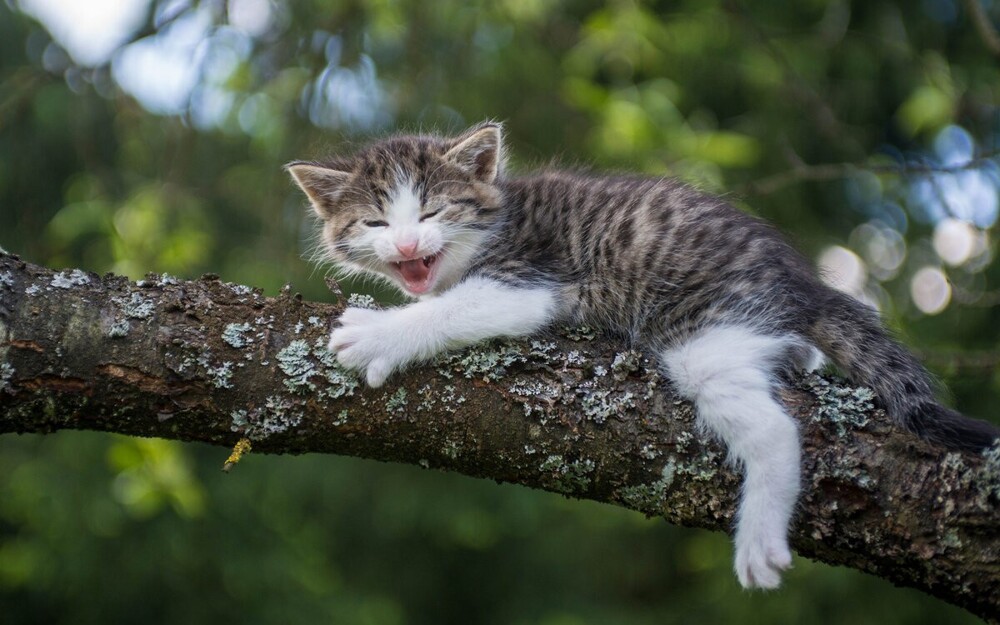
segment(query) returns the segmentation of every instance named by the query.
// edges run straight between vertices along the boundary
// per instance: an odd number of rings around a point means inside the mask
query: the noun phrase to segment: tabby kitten
[[[623,175],[603,176],[547,171],[519,178],[502,174],[501,126],[487,121],[454,138],[403,135],[376,142],[355,155],[326,162],[293,162],[287,167],[323,222],[323,240],[328,257],[347,270],[384,277],[418,302],[390,310],[346,309],[328,344],[344,366],[364,372],[370,386],[381,386],[390,374],[414,362],[489,338],[527,336],[555,323],[585,323],[622,336],[657,355],[662,369],[683,396],[694,402],[700,422],[724,441],[746,477],[735,532],[735,571],[743,587],[775,588],[792,561],[786,533],[800,487],[800,444],[795,423],[776,398],[780,372],[789,367],[816,368],[826,355],[856,380],[873,388],[892,420],[952,448],[976,450],[989,446],[999,433],[991,425],[966,418],[936,403],[929,377],[913,356],[889,338],[872,309],[820,282],[811,266],[771,227],[676,180]]]

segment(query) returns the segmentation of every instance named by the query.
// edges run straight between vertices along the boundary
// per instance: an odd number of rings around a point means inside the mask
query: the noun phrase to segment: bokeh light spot
[[[923,267],[914,274],[910,285],[911,297],[917,307],[925,314],[932,315],[938,314],[947,307],[951,299],[951,288],[947,278],[942,270],[936,267]]]

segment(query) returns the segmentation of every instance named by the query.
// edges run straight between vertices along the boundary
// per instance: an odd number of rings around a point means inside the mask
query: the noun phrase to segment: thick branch
[[[135,284],[114,276],[99,277],[78,271],[57,273],[0,254],[0,432],[50,432],[68,427],[232,445],[244,434],[258,451],[281,453],[327,452],[440,468],[624,506],[680,524],[722,530],[730,528],[739,477],[723,465],[725,451],[696,432],[691,405],[677,400],[643,356],[578,328],[520,343],[482,345],[398,376],[385,389],[367,389],[338,367],[323,346],[330,324],[344,306],[305,302],[285,292],[276,299],[208,276],[192,283],[156,277]],[[782,397],[801,424],[804,447],[804,494],[792,534],[793,546],[804,556],[860,569],[923,590],[994,621],[1000,618],[1000,543],[997,530],[1000,501],[1000,449],[985,455],[948,453],[887,425],[882,413],[871,406],[869,392],[813,377],[795,383]]]

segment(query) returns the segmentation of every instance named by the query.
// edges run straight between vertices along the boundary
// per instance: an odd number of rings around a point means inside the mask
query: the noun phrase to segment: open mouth
[[[435,254],[416,259],[390,263],[400,274],[408,291],[414,294],[422,294],[430,289],[441,252]]]

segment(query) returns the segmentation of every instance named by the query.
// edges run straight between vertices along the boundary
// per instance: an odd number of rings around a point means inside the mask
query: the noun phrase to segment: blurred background
[[[824,270],[826,279],[876,306],[947,384],[954,404],[969,414],[993,419],[1000,400],[1000,267],[996,261],[1000,134],[1000,3],[995,0],[776,0],[771,2],[520,0],[469,2],[405,0],[215,0],[4,0],[0,5],[0,246],[35,263],[140,277],[150,271],[190,278],[209,272],[274,293],[286,282],[312,300],[331,298],[308,259],[315,225],[280,166],[291,159],[320,157],[396,129],[455,131],[487,117],[505,121],[514,170],[552,162],[677,175],[781,226]],[[616,508],[409,467],[332,457],[248,457],[230,476],[219,473],[227,449],[87,433],[0,438],[0,619],[4,623],[295,623],[600,625],[658,623],[975,623],[975,618],[933,599],[862,574],[798,559],[781,592],[743,593],[730,572],[731,549],[724,535],[673,527]]]

